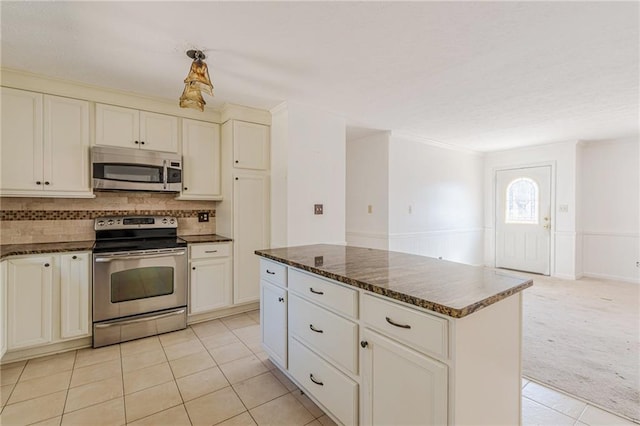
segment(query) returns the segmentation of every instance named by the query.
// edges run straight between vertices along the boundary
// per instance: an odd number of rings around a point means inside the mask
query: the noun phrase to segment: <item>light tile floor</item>
[[[334,424],[325,414],[271,363],[260,345],[259,313],[255,311],[191,326],[185,330],[97,349],[85,349],[1,366],[1,408],[0,425],[36,424],[41,425],[254,425],[301,425],[324,426]],[[628,425],[632,423],[561,393],[523,379],[523,425]]]

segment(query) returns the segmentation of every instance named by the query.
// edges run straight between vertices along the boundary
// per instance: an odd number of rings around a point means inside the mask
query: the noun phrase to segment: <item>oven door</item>
[[[171,308],[186,306],[187,290],[187,261],[185,248],[166,249],[126,252],[102,253],[94,254],[93,283],[93,321],[96,322],[158,311]]]

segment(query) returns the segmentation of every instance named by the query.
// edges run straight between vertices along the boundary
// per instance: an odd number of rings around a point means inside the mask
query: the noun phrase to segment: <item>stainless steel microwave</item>
[[[94,190],[112,191],[117,190],[132,191],[180,192],[182,185],[182,158],[178,154],[150,151],[138,149],[95,146],[91,151],[93,186]]]

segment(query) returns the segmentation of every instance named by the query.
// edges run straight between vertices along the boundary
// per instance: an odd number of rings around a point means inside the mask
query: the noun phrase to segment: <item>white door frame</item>
[[[551,166],[551,186],[550,203],[551,223],[549,259],[549,276],[555,276],[555,265],[556,217],[556,160],[552,161],[520,164],[497,167],[493,168],[492,202],[493,220],[493,231],[491,237],[493,245],[493,267],[496,268],[497,258],[497,249],[496,238],[498,214],[497,213],[497,173],[500,171],[514,170],[547,166]]]

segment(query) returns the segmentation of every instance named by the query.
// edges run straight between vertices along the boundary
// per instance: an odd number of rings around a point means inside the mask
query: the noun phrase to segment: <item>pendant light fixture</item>
[[[185,87],[179,101],[180,108],[193,108],[203,111],[206,103],[201,95],[203,91],[213,97],[213,86],[210,79],[206,63],[204,62],[205,56],[203,52],[198,50],[190,50],[186,52],[187,56],[193,59],[188,76],[184,79]]]

